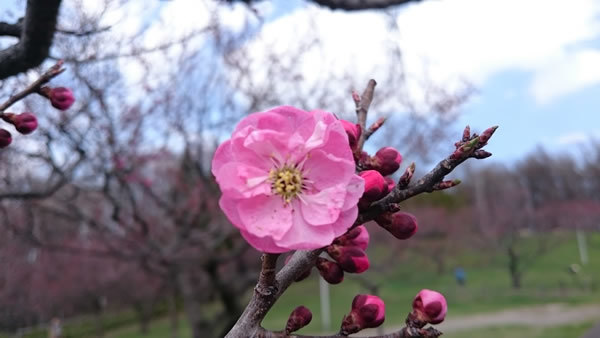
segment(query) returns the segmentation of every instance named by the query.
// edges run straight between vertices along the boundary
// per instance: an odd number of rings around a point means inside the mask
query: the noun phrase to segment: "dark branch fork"
[[[229,338],[248,337],[266,338],[271,337],[285,337],[284,333],[265,330],[260,325],[265,316],[277,300],[294,281],[298,277],[309,268],[314,265],[317,258],[324,248],[308,251],[296,251],[289,262],[272,278],[275,265],[278,255],[270,254],[263,254],[263,268],[252,298],[241,316],[226,337]],[[480,142],[480,137],[476,135],[471,136],[467,127],[462,139],[456,143],[457,150],[452,154],[440,162],[428,173],[414,183],[409,183],[414,171],[414,163],[409,166],[401,179],[400,183],[384,198],[374,203],[365,211],[359,215],[353,227],[366,223],[381,213],[397,210],[399,203],[424,192],[430,192],[438,190],[445,176],[452,172],[455,168],[469,158],[474,158],[478,159],[487,157],[492,154],[482,155],[484,151],[480,149],[487,144],[487,140]],[[359,125],[365,130],[366,118],[374,94],[375,80],[370,80],[362,96],[353,93]],[[441,336],[440,332],[430,327],[424,329],[412,326],[407,318],[407,326],[394,333],[375,337],[386,338],[396,338],[413,337],[428,338]],[[361,152],[366,136],[363,132],[356,151]],[[339,337],[339,335],[323,336],[309,336],[293,335],[289,337]],[[489,139],[493,133],[495,126],[487,137]]]

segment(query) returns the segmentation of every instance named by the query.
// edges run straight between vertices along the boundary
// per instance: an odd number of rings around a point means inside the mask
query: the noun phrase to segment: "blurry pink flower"
[[[439,292],[427,289],[422,289],[416,296],[413,302],[413,312],[419,320],[426,323],[437,324],[441,323],[445,318],[448,309],[445,297]]]
[[[213,158],[212,171],[222,191],[220,206],[228,218],[240,231],[243,237],[258,250],[271,253],[279,253],[297,249],[312,249],[329,245],[337,237],[343,234],[354,222],[358,213],[357,203],[364,190],[364,180],[355,174],[355,165],[346,133],[341,122],[330,113],[319,111],[308,112],[288,106],[282,106],[263,112],[251,114],[242,120],[235,129],[231,138],[219,146]]]
[[[359,294],[353,299],[351,312],[344,317],[341,328],[342,334],[347,335],[355,333],[366,328],[374,328],[379,326],[385,321],[385,304],[378,296]]]

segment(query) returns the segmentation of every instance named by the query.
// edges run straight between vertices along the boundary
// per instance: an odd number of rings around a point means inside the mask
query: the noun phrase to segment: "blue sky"
[[[578,155],[581,146],[593,138],[600,140],[600,73],[597,69],[600,62],[600,0],[555,1],[441,0],[429,0],[403,7],[396,13],[400,35],[399,42],[407,56],[406,67],[418,73],[423,64],[429,65],[428,74],[441,85],[445,83],[452,87],[454,78],[465,80],[474,85],[477,91],[463,108],[457,126],[470,125],[475,131],[497,124],[500,128],[488,148],[496,161],[509,162],[519,159],[541,146],[552,153],[568,151]],[[308,6],[302,1],[275,0],[268,20],[290,21],[295,12],[306,11]],[[311,15],[318,20],[331,20],[333,26],[344,21],[333,18],[341,12],[319,9],[319,15]],[[364,24],[365,31],[370,29],[361,18],[371,14],[367,12],[359,14],[349,14],[358,25]],[[374,29],[371,35],[375,36],[383,33]],[[419,52],[414,54],[411,47]]]
[[[344,70],[352,68],[361,84],[367,78],[381,76],[389,65],[380,56],[380,45],[398,44],[402,48],[405,70],[416,79],[425,78],[444,88],[456,88],[466,80],[478,90],[464,106],[456,124],[457,129],[467,124],[479,131],[491,125],[499,125],[500,129],[488,148],[494,155],[495,160],[506,162],[521,158],[541,145],[551,152],[571,151],[578,154],[581,145],[593,138],[600,140],[600,33],[600,0],[549,1],[545,0],[427,0],[400,7],[394,14],[398,30],[391,33],[380,11],[367,11],[352,13],[324,9],[301,0],[272,0],[255,6],[266,20],[257,39],[284,44],[293,44],[309,21],[317,28],[325,46],[323,58]],[[215,9],[213,1],[184,0],[150,3],[145,0],[136,0],[128,3],[129,11],[148,15],[113,15],[108,18],[121,23],[122,32],[133,31],[151,17],[160,17],[174,30],[168,32],[158,29],[146,37],[149,44],[199,26],[209,21],[208,9]],[[233,29],[239,28],[244,19],[255,16],[243,5],[239,4],[231,7],[220,6],[221,19]],[[307,81],[323,74],[310,74],[314,68],[309,65],[305,73]],[[419,89],[413,82],[408,87],[419,101]],[[356,65],[345,62],[350,54]],[[2,2],[0,9],[15,5]],[[98,2],[89,0],[90,8]],[[161,10],[160,15],[152,8]]]

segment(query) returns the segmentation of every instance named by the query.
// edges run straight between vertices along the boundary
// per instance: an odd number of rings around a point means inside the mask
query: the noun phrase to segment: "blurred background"
[[[476,133],[494,125],[500,125],[486,149],[495,155],[484,161],[470,160],[451,176],[464,182],[454,189],[420,196],[403,204],[403,209],[418,216],[420,230],[410,241],[399,241],[369,223],[371,269],[362,275],[348,275],[342,284],[326,287],[315,272],[307,279],[291,286],[263,323],[268,329],[282,329],[291,310],[302,303],[313,311],[313,321],[302,333],[334,333],[356,293],[379,294],[387,304],[385,331],[401,327],[415,294],[422,288],[436,289],[448,297],[449,314],[440,328],[447,337],[582,337],[600,321],[600,116],[598,111],[600,84],[600,1],[422,0],[375,10],[336,10],[309,0],[220,1],[196,0],[63,0],[50,56],[42,67],[0,82],[2,100],[28,84],[58,59],[64,59],[67,70],[52,83],[72,88],[78,101],[66,112],[54,110],[41,97],[30,97],[12,109],[36,112],[41,126],[28,137],[16,135],[11,146],[0,151],[0,337],[47,337],[60,332],[62,337],[221,337],[236,320],[250,296],[259,268],[259,253],[247,245],[218,209],[219,192],[209,171],[213,151],[245,114],[285,104],[308,110],[323,109],[349,120],[355,120],[351,90],[362,91],[371,77],[378,82],[368,124],[383,116],[387,121],[365,148],[371,154],[384,145],[400,149],[405,160],[395,179],[413,161],[419,177],[452,152],[466,124]],[[25,0],[6,0],[0,3],[0,22],[15,22],[25,14]],[[15,44],[15,37],[0,37],[0,48]]]

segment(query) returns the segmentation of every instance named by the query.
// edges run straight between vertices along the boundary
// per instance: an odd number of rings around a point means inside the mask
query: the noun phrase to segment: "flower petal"
[[[317,190],[321,190],[342,183],[350,181],[355,174],[355,165],[353,161],[336,157],[321,150],[315,150],[310,153],[302,168],[305,176],[313,184],[309,184],[309,188],[314,188]]]
[[[269,173],[264,170],[236,162],[229,162],[220,167],[215,176],[223,194],[233,194],[230,196],[236,198],[251,197],[258,195],[271,195],[271,188],[267,181]]]
[[[340,184],[320,191],[315,194],[303,194],[302,199],[301,208],[303,217],[307,223],[318,226],[321,225],[330,224],[336,221],[343,206],[346,194],[346,190],[344,185]]]
[[[280,239],[276,241],[277,245],[297,250],[312,249],[325,246],[331,244],[335,237],[331,226],[313,226],[307,223],[300,212],[293,212],[293,225],[285,235]],[[291,204],[296,204],[294,209],[297,209],[301,203],[296,201]]]
[[[270,196],[260,195],[249,198],[240,200],[237,207],[240,217],[244,224],[245,230],[252,235],[259,237],[269,236],[276,240],[282,237],[289,229],[292,225],[292,208],[290,205],[284,206],[281,196],[275,195]]]

